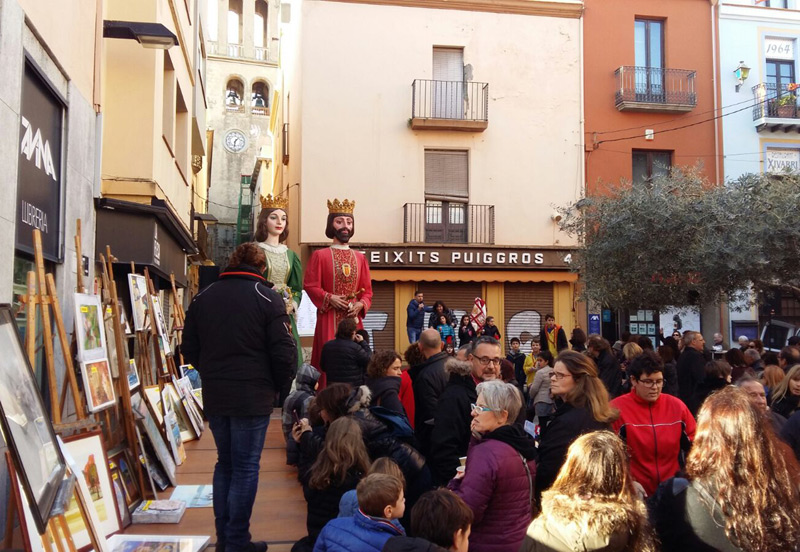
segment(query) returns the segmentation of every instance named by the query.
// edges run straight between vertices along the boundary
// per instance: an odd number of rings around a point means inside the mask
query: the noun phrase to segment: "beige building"
[[[476,296],[486,300],[489,315],[494,315],[507,347],[510,337],[521,337],[526,351],[532,335],[537,335],[546,313],[552,312],[569,333],[576,320],[575,275],[568,272],[570,238],[558,231],[554,208],[579,199],[583,192],[581,3],[574,0],[487,1],[464,0],[454,9],[445,1],[416,2],[350,1],[309,0],[291,3],[291,17],[283,29],[284,107],[289,139],[283,150],[292,154],[282,176],[284,183],[300,183],[291,192],[290,224],[298,230],[293,237],[307,259],[309,250],[325,244],[326,198],[348,198],[357,201],[354,244],[368,255],[374,286],[373,306],[365,323],[372,333],[376,348],[407,346],[405,309],[416,288],[424,291],[427,305],[439,299],[459,315],[470,311]]]
[[[208,18],[207,32],[208,42],[208,125],[214,132],[212,175],[213,186],[209,190],[209,212],[217,219],[210,229],[214,262],[223,267],[236,245],[252,239],[254,215],[258,205],[257,195],[271,193],[273,184],[275,133],[278,124],[280,97],[276,95],[280,87],[279,57],[280,53],[280,3],[263,0],[198,0],[207,2]]]
[[[206,122],[205,118],[207,89],[205,70],[206,51],[203,38],[205,3],[199,0],[149,0],[145,1],[105,0],[103,8],[105,20],[143,22],[161,24],[176,36],[177,44],[167,49],[146,48],[132,40],[105,39],[102,63],[103,118],[101,180],[101,197],[97,202],[97,236],[98,254],[109,244],[119,261],[122,278],[133,261],[141,271],[146,266],[161,289],[168,285],[172,273],[181,288],[190,284],[189,265],[202,263],[205,255],[203,214],[206,210],[208,171]]]

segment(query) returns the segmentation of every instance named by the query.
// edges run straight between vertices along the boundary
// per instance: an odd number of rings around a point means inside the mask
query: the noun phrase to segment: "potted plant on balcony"
[[[794,118],[796,114],[796,108],[797,96],[793,93],[787,93],[778,98],[777,103],[777,116],[780,118]]]

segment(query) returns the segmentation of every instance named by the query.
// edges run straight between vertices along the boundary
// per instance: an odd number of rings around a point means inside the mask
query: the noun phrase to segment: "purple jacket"
[[[468,451],[464,478],[451,480],[448,487],[461,497],[473,511],[474,517],[469,546],[470,552],[506,552],[519,550],[531,519],[531,486],[535,480],[535,462],[536,450],[532,440],[527,438],[521,428],[510,426],[502,426],[479,441],[473,441]],[[531,476],[530,482],[520,454],[525,455]]]

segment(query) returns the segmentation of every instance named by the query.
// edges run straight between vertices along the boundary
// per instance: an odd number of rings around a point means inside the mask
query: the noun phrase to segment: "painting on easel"
[[[74,295],[75,309],[75,323],[76,339],[78,346],[78,359],[85,362],[101,359],[107,357],[104,325],[101,305],[99,296],[77,293]]]
[[[147,293],[147,284],[144,276],[137,274],[128,274],[128,280],[130,291],[133,318],[135,331],[142,331],[150,327],[146,320],[146,316],[148,308]]]
[[[96,412],[110,407],[114,405],[116,400],[112,380],[112,376],[108,361],[106,358],[91,362],[81,362],[85,393],[88,407],[90,412]]]
[[[0,305],[0,404],[0,421],[5,439],[9,446],[16,469],[20,476],[20,482],[28,499],[39,535],[44,533],[57,492],[66,471],[65,461],[58,447],[51,422],[43,403],[35,378],[21,343],[10,305]]]

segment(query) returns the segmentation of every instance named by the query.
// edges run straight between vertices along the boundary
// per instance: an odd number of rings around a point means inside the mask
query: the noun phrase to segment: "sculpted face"
[[[279,236],[286,229],[287,221],[287,216],[285,211],[279,209],[272,212],[268,215],[266,223],[267,231],[271,236]]]
[[[334,230],[334,234],[337,240],[341,243],[348,243],[353,231],[353,217],[343,215],[342,216],[338,216],[333,219],[332,224]]]

